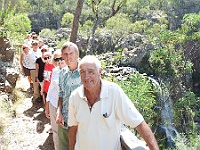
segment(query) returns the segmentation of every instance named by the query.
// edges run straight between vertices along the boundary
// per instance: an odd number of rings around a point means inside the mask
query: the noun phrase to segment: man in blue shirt
[[[67,126],[68,118],[68,110],[69,98],[71,94],[72,91],[81,85],[81,80],[80,75],[78,69],[78,63],[79,51],[77,45],[71,42],[67,42],[65,43],[64,43],[61,49],[62,55],[62,57],[65,61],[67,65],[67,66],[62,69],[59,75],[59,96],[58,105],[56,122],[59,126],[58,127],[59,147],[59,150],[66,150],[69,148],[68,135],[68,124]]]

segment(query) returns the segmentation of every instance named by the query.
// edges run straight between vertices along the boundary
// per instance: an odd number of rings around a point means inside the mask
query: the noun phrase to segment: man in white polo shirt
[[[32,82],[33,80],[33,92],[34,90],[33,100],[36,100],[40,98],[39,87],[39,83],[36,78],[36,62],[35,64],[37,57],[38,59],[41,55],[41,53],[38,49],[38,42],[37,40],[33,40],[32,43],[32,49],[30,51],[28,56],[29,60],[29,66]]]
[[[121,123],[128,125],[137,129],[137,130],[146,142],[150,149],[151,150],[159,150],[158,145],[154,136],[151,130],[141,115],[130,100],[125,94],[121,88],[116,84],[111,82],[105,81],[101,79],[101,74],[102,70],[100,61],[96,57],[87,55],[79,63],[79,70],[81,78],[82,84],[81,86],[73,91],[70,97],[69,104],[68,123],[69,127],[69,138],[70,150],[122,150],[120,139]]]

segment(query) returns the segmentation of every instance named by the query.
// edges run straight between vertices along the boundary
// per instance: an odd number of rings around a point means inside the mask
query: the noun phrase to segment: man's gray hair
[[[62,46],[61,51],[63,54],[63,50],[67,48],[73,48],[73,50],[74,50],[79,53],[79,52],[78,48],[76,44],[72,42],[65,42]]]
[[[91,55],[87,55],[85,56],[79,61],[78,68],[80,71],[80,65],[82,65],[84,63],[93,63],[97,66],[96,67],[98,71],[101,67],[102,69],[101,64],[101,63],[95,56]]]

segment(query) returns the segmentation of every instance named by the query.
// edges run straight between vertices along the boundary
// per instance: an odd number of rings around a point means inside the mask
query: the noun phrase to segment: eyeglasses
[[[44,57],[44,60],[50,59],[52,57],[50,56],[46,56],[48,57]]]
[[[47,50],[46,49],[42,49],[41,52],[47,52]]]
[[[59,58],[54,58],[54,61],[57,62],[60,60],[63,61],[61,60],[65,60],[61,57]]]

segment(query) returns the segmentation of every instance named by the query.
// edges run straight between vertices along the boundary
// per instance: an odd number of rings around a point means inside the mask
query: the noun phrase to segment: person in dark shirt
[[[43,98],[43,89],[42,91],[44,77],[43,76],[44,68],[45,64],[44,57],[44,53],[48,51],[48,47],[43,47],[41,50],[42,56],[36,59],[36,77],[38,81],[40,84],[40,93]],[[42,101],[40,98],[39,102],[43,102]]]

